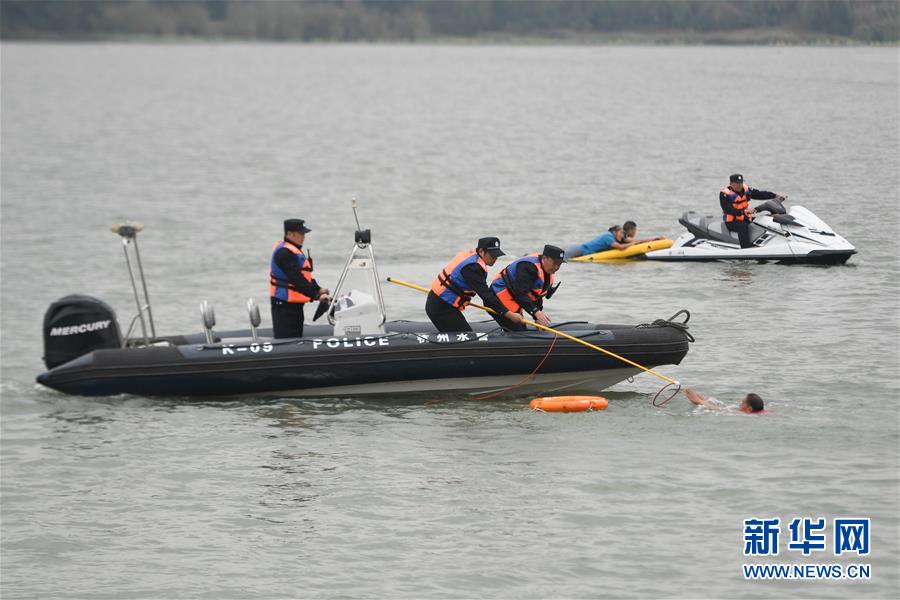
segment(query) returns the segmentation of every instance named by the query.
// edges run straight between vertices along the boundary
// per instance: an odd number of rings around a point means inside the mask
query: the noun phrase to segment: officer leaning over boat
[[[553,285],[554,280],[553,275],[558,271],[565,259],[564,251],[560,248],[552,245],[545,245],[542,253],[529,255],[512,262],[497,275],[492,282],[491,288],[507,310],[507,316],[510,312],[519,315],[524,311],[532,315],[538,324],[548,326],[551,322],[550,318],[543,310],[543,299],[552,297],[558,286]],[[498,318],[498,322],[506,328],[516,330],[525,330],[524,324],[512,322],[508,319]]]
[[[303,337],[304,304],[316,300],[320,302],[330,302],[329,290],[321,287],[313,277],[313,262],[311,256],[307,256],[302,248],[306,233],[310,232],[303,219],[286,219],[284,223],[284,239],[276,243],[273,249],[270,265],[270,295],[274,338],[288,338]]]
[[[507,322],[524,329],[523,318],[517,313],[508,311],[487,284],[486,280],[488,267],[494,265],[498,257],[506,254],[501,250],[499,239],[495,237],[485,237],[478,240],[476,248],[460,252],[447,264],[433,281],[426,302],[426,313],[440,333],[473,331],[462,313],[477,293],[487,307],[495,311],[497,315],[505,315]]]

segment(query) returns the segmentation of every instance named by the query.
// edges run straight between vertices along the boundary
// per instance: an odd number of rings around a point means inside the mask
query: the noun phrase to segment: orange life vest
[[[274,245],[270,265],[270,297],[291,303],[308,303],[314,299],[296,290],[294,284],[290,283],[287,274],[275,263],[275,254],[282,248],[286,248],[295,255],[301,276],[308,282],[313,281],[313,265],[311,257],[307,257],[302,250],[287,240],[281,240]]]
[[[521,313],[522,308],[513,295],[514,283],[516,279],[517,270],[522,263],[530,262],[536,265],[537,269],[536,277],[527,293],[528,298],[533,302],[547,295],[553,284],[553,275],[544,273],[539,254],[532,254],[514,261],[505,267],[492,281],[491,288],[508,311]]]
[[[475,290],[470,288],[468,283],[462,275],[461,270],[470,264],[477,264],[487,273],[488,269],[487,265],[475,250],[466,250],[459,253],[447,264],[433,281],[431,287],[432,292],[449,304],[462,311],[466,308],[475,295]]]
[[[734,210],[742,211],[740,215],[724,214],[724,220],[727,222],[749,220],[750,216],[745,213],[749,207],[750,193],[748,184],[744,183],[741,192],[736,192],[728,186],[722,189],[720,193],[725,195]]]

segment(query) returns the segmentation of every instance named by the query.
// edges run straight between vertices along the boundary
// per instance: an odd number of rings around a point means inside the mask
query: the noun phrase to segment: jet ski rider
[[[303,336],[304,304],[316,300],[320,302],[330,302],[329,290],[321,287],[313,277],[313,261],[302,250],[305,234],[311,231],[305,224],[304,219],[286,219],[284,223],[284,239],[276,243],[273,249],[270,265],[270,297],[273,326],[273,338],[298,338]]]
[[[719,194],[719,201],[724,214],[723,219],[728,230],[737,232],[741,248],[747,248],[752,247],[749,231],[749,225],[756,211],[748,205],[751,199],[758,200],[778,199],[783,201],[783,196],[773,192],[754,189],[745,184],[742,174],[731,174],[729,186],[721,190]]]
[[[550,298],[555,292],[558,286],[553,286],[553,275],[558,271],[565,259],[565,255],[562,249],[552,245],[545,245],[542,253],[529,255],[512,262],[497,275],[492,282],[491,288],[506,308],[517,315],[525,311],[532,315],[536,322],[544,326],[549,326],[551,322],[550,318],[543,310],[543,298]],[[510,323],[509,320],[496,319],[503,327],[513,330],[525,330],[524,324]]]
[[[495,316],[498,322],[505,321],[524,327],[524,322],[519,314],[507,310],[486,282],[488,267],[493,266],[498,258],[506,254],[501,250],[499,239],[495,237],[485,237],[478,240],[476,248],[460,252],[450,261],[433,281],[426,302],[425,312],[440,333],[458,332],[468,332],[473,331],[462,313],[477,293],[483,301],[484,305],[506,318]]]

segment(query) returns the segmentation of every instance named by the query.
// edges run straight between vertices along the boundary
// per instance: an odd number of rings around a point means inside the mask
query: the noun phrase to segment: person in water
[[[638,244],[665,239],[662,236],[657,236],[650,238],[640,239],[636,239],[637,229],[636,223],[634,221],[628,220],[623,225],[624,234],[623,243]]]
[[[582,244],[572,244],[565,249],[565,255],[566,259],[582,256],[613,249],[621,250],[629,247],[635,243],[626,241],[624,229],[618,225],[614,225],[600,235],[589,241]]]
[[[284,223],[284,238],[274,245],[270,263],[270,296],[274,338],[298,338],[303,336],[304,316],[304,304],[314,301],[326,302],[330,300],[329,291],[319,285],[313,277],[313,259],[302,249],[306,234],[310,232],[303,219],[286,219]]]
[[[716,399],[711,397],[707,397],[691,388],[685,388],[684,393],[689,400],[696,405],[715,410],[721,410],[725,406]],[[754,393],[748,393],[742,401],[738,409],[742,412],[749,414],[762,414],[766,412],[762,398],[758,395]]]
[[[497,297],[487,283],[488,267],[493,266],[498,258],[506,254],[501,250],[499,238],[494,237],[485,237],[478,240],[476,247],[458,253],[442,270],[434,280],[426,300],[426,314],[440,333],[473,331],[462,313],[477,294],[483,300],[484,304],[507,322],[524,328],[524,321],[520,315],[509,311]]]
[[[719,194],[720,205],[723,212],[723,217],[726,227],[729,231],[737,232],[741,248],[753,247],[750,239],[749,226],[754,217],[755,210],[748,205],[751,199],[758,200],[779,199],[783,201],[785,196],[772,192],[750,188],[744,181],[743,175],[737,173],[730,176],[729,185],[721,190]]]

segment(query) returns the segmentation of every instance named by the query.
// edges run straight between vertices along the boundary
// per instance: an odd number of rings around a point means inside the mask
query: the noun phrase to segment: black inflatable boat
[[[158,338],[151,346],[100,348],[53,367],[36,378],[39,383],[67,393],[92,396],[124,393],[159,396],[314,396],[353,395],[452,390],[473,393],[489,392],[517,384],[535,370],[536,374],[517,390],[597,392],[641,371],[570,340],[544,332],[514,333],[502,331],[493,321],[477,324],[475,333],[438,334],[430,323],[387,322],[385,334],[334,337],[332,326],[307,326],[308,335],[302,339],[272,340],[263,329],[254,341],[249,331],[221,333],[212,344],[204,342],[204,334]],[[680,363],[688,351],[688,339],[680,328],[656,325],[642,327],[569,323],[559,329],[648,367]],[[102,330],[87,330],[74,335],[97,337]],[[96,321],[67,327],[88,329]]]
[[[328,324],[307,324],[302,339],[272,339],[270,330],[260,329],[259,309],[252,300],[247,303],[251,328],[245,331],[214,332],[215,314],[206,302],[201,307],[204,331],[191,335],[156,336],[139,257],[137,263],[143,289],[144,304],[139,298],[139,287],[132,278],[138,313],[123,337],[111,306],[88,296],[67,296],[51,305],[44,318],[45,371],[36,378],[40,384],[65,393],[92,396],[127,394],[182,397],[241,396],[264,397],[358,395],[448,391],[481,394],[513,387],[519,392],[595,392],[641,372],[622,361],[555,334],[535,331],[508,333],[491,321],[476,324],[474,332],[438,333],[430,322],[387,321],[368,231],[357,231],[355,244],[328,308]],[[575,321],[555,326],[561,330],[646,367],[680,363],[686,355],[690,338],[684,323],[660,320],[648,325],[606,325]],[[114,227],[128,247],[136,247],[137,223]],[[372,292],[348,289],[351,280]],[[142,335],[130,335],[139,321]]]

